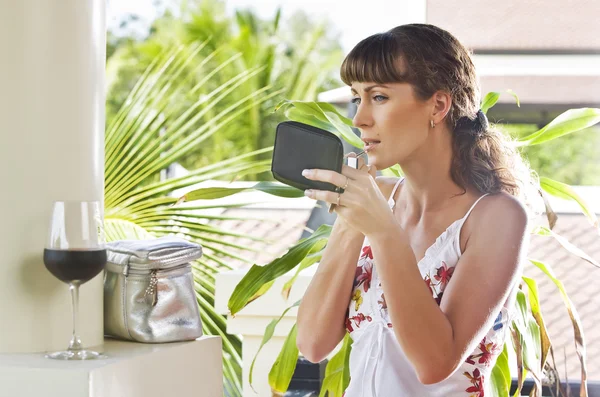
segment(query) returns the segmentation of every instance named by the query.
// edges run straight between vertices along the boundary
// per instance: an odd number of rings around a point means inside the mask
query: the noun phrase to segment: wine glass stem
[[[73,282],[69,284],[71,293],[72,301],[73,328],[72,340],[70,341],[69,350],[81,350],[82,346],[81,341],[77,333],[78,327],[78,320],[79,298],[79,282]]]

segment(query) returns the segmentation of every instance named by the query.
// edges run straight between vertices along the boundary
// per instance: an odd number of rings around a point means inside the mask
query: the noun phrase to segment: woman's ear
[[[452,103],[452,98],[448,92],[442,91],[436,91],[431,98],[432,103],[432,107],[431,120],[437,125],[443,122],[446,116],[450,110]]]

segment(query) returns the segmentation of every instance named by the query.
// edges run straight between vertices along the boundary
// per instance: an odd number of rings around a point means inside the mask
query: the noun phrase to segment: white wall
[[[71,330],[70,298],[67,287],[49,274],[41,262],[52,200],[103,200],[104,125],[105,0],[0,0],[0,123],[0,244],[0,352],[31,352],[67,348]],[[100,276],[81,287],[81,337],[85,345],[97,345],[103,343],[102,316],[102,280]]]

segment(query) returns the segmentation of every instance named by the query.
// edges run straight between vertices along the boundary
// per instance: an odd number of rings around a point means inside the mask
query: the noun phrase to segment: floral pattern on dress
[[[467,358],[466,362],[473,365],[479,364],[485,366],[491,366],[491,364],[495,359],[502,351],[502,347],[493,342],[487,341],[487,337],[484,337],[483,341],[481,341],[477,349],[479,353],[472,354]]]
[[[453,274],[455,268],[453,267],[448,267],[448,266],[445,261],[441,261],[441,266],[437,268],[436,273],[434,277],[436,281],[438,281],[441,289],[445,289],[446,286],[449,282]]]
[[[425,275],[424,281],[437,304],[440,305],[445,290],[453,275],[455,267],[451,266],[448,266],[445,261],[441,261],[441,265],[435,269],[431,272]],[[431,273],[433,273],[433,277],[431,277]]]
[[[502,343],[496,343],[496,338],[499,332],[504,326],[504,320],[502,310],[498,315],[495,321],[490,334],[484,338],[478,345],[472,354],[467,357],[465,364],[470,365],[472,369],[463,372],[463,375],[468,378],[470,384],[465,390],[470,397],[484,397],[485,383],[485,377],[481,370],[485,370],[487,374],[495,361],[502,351]],[[445,290],[452,278],[455,268],[454,266],[449,266],[445,261],[441,261],[437,266],[432,266],[433,269],[424,275],[424,281],[437,304],[440,305]]]
[[[357,266],[355,275],[354,288],[362,286],[365,293],[368,292],[371,287],[371,283],[373,275],[373,264],[372,260],[366,259],[370,257],[369,256],[370,250],[365,254],[363,248],[363,256],[360,258],[365,260],[362,261],[362,265]],[[369,246],[364,248],[370,248]]]
[[[484,397],[484,377],[485,376],[481,375],[479,368],[475,368],[472,374],[468,372],[464,372],[464,376],[468,378],[471,384],[472,385],[465,390],[467,393],[471,393],[468,397]]]
[[[371,316],[365,316],[365,314],[361,313],[357,313],[357,315],[349,317],[346,320],[346,329],[349,333],[354,331],[354,326],[357,328],[357,329],[360,328],[360,324],[365,321],[369,322],[373,321]],[[353,326],[352,322],[355,322]]]
[[[371,324],[381,319],[389,330],[393,328],[388,311],[388,302],[375,266],[372,249],[366,238],[357,263],[353,288],[345,321],[346,329],[354,340],[363,332],[370,332]],[[486,383],[496,359],[501,353],[504,343],[507,325],[510,320],[509,312],[503,310],[498,315],[489,331],[473,350],[453,377],[459,390],[464,390],[464,397],[485,397]],[[436,244],[438,252],[430,249],[427,259],[418,263],[420,273],[434,300],[440,305],[446,288],[452,280],[459,257],[453,256],[451,249],[444,251],[445,240],[441,237]]]
[[[355,302],[355,311],[358,311],[363,302],[363,300],[362,293],[360,289],[356,289],[351,299],[351,300]]]

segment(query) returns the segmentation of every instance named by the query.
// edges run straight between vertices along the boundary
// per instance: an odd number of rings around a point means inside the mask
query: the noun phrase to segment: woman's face
[[[419,100],[415,96],[412,86],[407,83],[387,83],[383,85],[371,82],[353,82],[351,86],[353,97],[352,102],[357,105],[357,112],[353,120],[354,125],[360,130],[362,139],[365,143],[365,149],[368,155],[370,164],[381,170],[405,161],[427,139],[430,126],[431,103]]]

